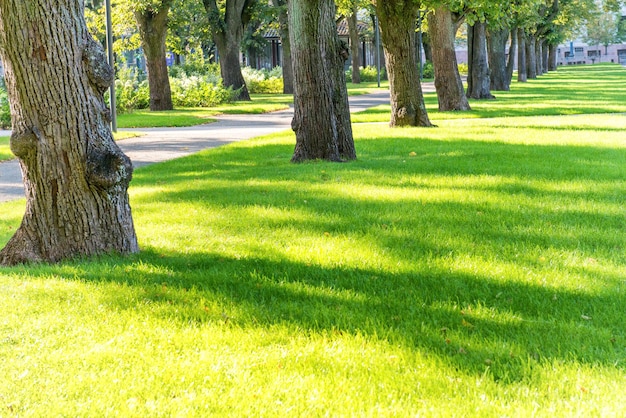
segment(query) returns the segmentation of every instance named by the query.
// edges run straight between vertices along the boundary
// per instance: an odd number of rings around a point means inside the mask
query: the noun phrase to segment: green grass
[[[251,102],[235,102],[207,108],[190,108],[178,109],[171,111],[166,111],[152,112],[148,110],[138,110],[133,112],[118,115],[118,127],[123,128],[166,127],[183,127],[210,123],[215,121],[214,117],[221,114],[257,114],[286,109],[293,100],[292,95],[280,95],[260,94],[252,95]]]
[[[425,102],[430,119],[436,123],[441,120],[455,119],[532,116],[537,115],[564,115],[610,113],[626,113],[626,70],[621,66],[613,64],[601,64],[581,67],[573,66],[560,67],[556,73],[523,83],[513,82],[510,92],[492,92],[496,97],[496,102],[480,100],[470,100],[471,112],[439,112],[436,93],[424,93]],[[381,122],[389,120],[390,106],[386,105],[367,110],[353,116],[353,122]]]
[[[136,170],[130,193],[142,253],[126,258],[111,256],[56,265],[6,268],[0,272],[0,416],[494,416],[623,416],[626,411],[623,389],[626,384],[626,335],[623,308],[626,303],[626,145],[623,138],[626,115],[535,116],[440,120],[437,128],[390,129],[383,124],[355,124],[358,160],[347,164],[315,163],[289,164],[295,140],[291,132],[246,141]],[[0,242],[5,242],[20,223],[24,200],[1,205]],[[581,68],[581,77],[604,79]],[[561,71],[544,79],[561,77]]]

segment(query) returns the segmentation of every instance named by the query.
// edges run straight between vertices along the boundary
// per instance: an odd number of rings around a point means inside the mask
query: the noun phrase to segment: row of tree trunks
[[[341,43],[337,34],[335,19],[336,8],[334,0],[300,0],[289,2],[290,36],[294,75],[294,115],[292,127],[296,135],[296,145],[292,161],[297,162],[320,159],[339,162],[356,158],[350,116],[344,69],[344,64],[349,55],[345,45]]]
[[[22,171],[27,202],[25,215],[19,228],[0,253],[0,263],[8,265],[30,262],[54,262],[69,258],[110,252],[131,253],[138,251],[127,191],[132,175],[132,165],[113,140],[109,126],[110,114],[102,95],[114,81],[113,69],[107,64],[103,47],[90,36],[85,23],[83,2],[72,0],[1,0],[0,5],[0,50],[11,107],[12,123],[11,149],[19,160]]]
[[[432,60],[434,68],[435,84],[438,100],[438,107],[440,111],[460,111],[471,110],[458,69],[458,67],[454,43],[456,32],[455,20],[452,13],[448,7],[437,7],[433,12],[428,15],[428,25],[429,37],[432,47]]]
[[[350,15],[347,18],[349,33],[351,57],[352,70],[351,83],[358,84],[361,82],[360,71],[360,39],[358,31],[358,21],[357,16],[358,8],[356,4],[352,8]]]
[[[416,24],[420,3],[415,1],[394,0],[376,1],[376,11],[380,24],[381,36],[384,49],[386,66],[390,85],[391,107],[391,117],[390,126],[432,126],[427,114],[417,67],[417,60],[415,36]]]

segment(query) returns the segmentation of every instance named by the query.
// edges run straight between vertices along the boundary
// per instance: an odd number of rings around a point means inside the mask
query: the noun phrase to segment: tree
[[[490,91],[490,72],[487,57],[486,32],[486,22],[476,21],[472,25],[468,25],[468,63],[467,96],[476,99],[493,99],[494,97]]]
[[[458,69],[454,43],[457,26],[456,23],[460,18],[459,14],[454,14],[446,6],[438,6],[433,12],[428,15],[428,29],[430,41],[432,46],[432,57],[435,75],[435,86],[437,92],[439,111],[458,111],[471,110]]]
[[[166,60],[166,42],[168,23],[168,16],[173,0],[150,0],[140,2],[134,1],[134,15],[140,32],[141,44],[145,56],[150,94],[150,111],[173,110],[169,77]]]
[[[283,64],[282,68],[283,76],[283,94],[294,94],[293,68],[292,61],[291,47],[289,31],[287,0],[273,0],[275,6],[278,10],[279,36],[280,36],[283,49]]]
[[[217,0],[201,0],[207,13],[212,34],[218,50],[221,75],[224,87],[229,87],[238,92],[237,100],[250,101],[250,96],[241,71],[240,56],[240,49],[245,27],[249,22],[252,15],[252,8],[257,0],[221,0],[219,4]]]
[[[21,225],[0,254],[0,263],[8,265],[30,262],[54,262],[69,258],[111,252],[130,253],[138,251],[127,191],[132,175],[132,164],[113,141],[109,126],[110,116],[102,95],[113,82],[114,76],[101,45],[89,35],[84,18],[83,2],[71,0],[3,0],[0,4],[0,54],[5,70],[6,83],[11,104],[12,124],[11,149],[20,161],[27,200],[25,213]]]
[[[432,126],[427,114],[417,68],[417,64],[415,36],[416,23],[421,3],[417,0],[374,0],[376,12],[380,23],[381,35],[385,56],[386,65],[390,87],[391,105],[391,117],[390,126]]]
[[[620,41],[618,31],[618,26],[619,20],[613,12],[607,12],[599,10],[587,21],[585,27],[586,31],[585,36],[585,41],[591,45],[603,45],[605,50],[605,55],[607,54],[608,46]]]
[[[347,47],[341,43],[337,34],[335,19],[336,8],[333,0],[299,0],[289,2],[289,22],[294,74],[294,115],[292,126],[296,134],[296,145],[292,161],[297,162],[319,159],[339,162],[356,158],[351,126],[347,92],[343,67],[348,55]]]

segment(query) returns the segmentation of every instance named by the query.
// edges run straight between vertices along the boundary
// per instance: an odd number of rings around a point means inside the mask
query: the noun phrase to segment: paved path
[[[135,130],[146,134],[138,137],[126,139],[118,142],[121,148],[131,159],[135,167],[141,166],[181,157],[206,149],[263,135],[290,129],[293,109],[257,115],[220,115],[217,122],[203,125],[185,128],[143,128]],[[24,197],[23,183],[19,165],[15,160],[0,163],[0,202],[13,200]],[[358,112],[382,104],[389,103],[389,92],[371,94],[351,97],[350,104],[351,112]],[[424,92],[435,91],[433,87],[424,82],[423,86]],[[0,136],[9,136],[10,131],[0,131]]]

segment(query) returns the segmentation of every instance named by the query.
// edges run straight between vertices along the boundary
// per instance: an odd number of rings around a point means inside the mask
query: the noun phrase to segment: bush
[[[187,76],[170,79],[172,95],[172,100],[175,107],[209,107],[234,100],[234,93],[232,88],[224,88],[220,83],[213,82],[213,76],[209,75],[205,76]]]
[[[468,64],[464,63],[459,63],[458,66],[459,73],[462,75],[467,75],[468,73]]]
[[[118,71],[115,83],[116,97],[116,107],[118,112],[123,113],[139,109],[144,109],[149,107],[149,89],[147,80],[140,81],[137,71],[131,68],[123,68]]]
[[[426,61],[423,65],[422,72],[422,78],[427,79],[433,79],[434,77],[434,67],[432,62],[430,61]]]
[[[0,128],[6,129],[11,127],[11,122],[10,107],[8,99],[8,96],[5,84],[3,78],[0,78]]]
[[[360,67],[360,77],[362,82],[374,82],[378,81],[377,68],[373,66],[369,66],[365,67]],[[346,80],[349,81],[352,79],[352,68],[349,68],[346,72]],[[382,80],[386,80],[386,70],[382,66],[380,76]]]
[[[249,92],[252,93],[283,93],[282,67],[276,67],[271,70],[262,69],[260,70],[254,69],[250,67],[244,67],[242,70],[242,74]]]

